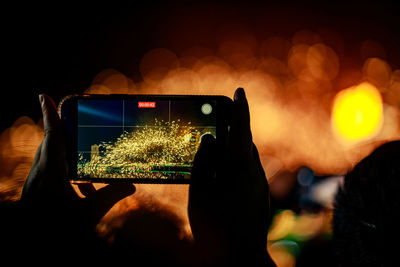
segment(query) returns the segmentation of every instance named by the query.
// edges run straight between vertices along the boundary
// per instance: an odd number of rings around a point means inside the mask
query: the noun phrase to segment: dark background
[[[348,2],[304,1],[295,3],[288,1],[200,1],[196,2],[182,1],[148,1],[126,5],[117,4],[75,5],[55,5],[21,4],[2,8],[2,77],[1,90],[2,94],[0,107],[1,115],[0,131],[10,126],[20,116],[27,115],[37,121],[41,116],[38,100],[38,93],[47,93],[57,102],[65,95],[82,92],[89,86],[95,75],[106,68],[114,68],[136,81],[140,80],[139,65],[141,57],[152,48],[165,47],[179,54],[183,49],[198,45],[203,45],[215,49],[225,25],[235,25],[255,35],[259,42],[273,35],[291,38],[296,31],[304,29],[317,30],[322,27],[335,31],[345,41],[345,48],[340,52],[354,57],[355,62],[363,60],[358,56],[359,42],[368,39],[373,39],[383,45],[387,53],[386,60],[394,67],[400,67],[400,35],[398,7],[391,3],[358,1]]]

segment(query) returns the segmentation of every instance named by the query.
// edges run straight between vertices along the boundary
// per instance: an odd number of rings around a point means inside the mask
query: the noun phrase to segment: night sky
[[[11,126],[14,121],[21,116],[27,115],[36,121],[41,117],[40,108],[38,104],[38,93],[47,93],[57,102],[65,95],[83,92],[99,72],[107,68],[113,68],[136,81],[140,80],[139,67],[140,59],[145,53],[154,48],[165,47],[176,53],[196,45],[200,45],[215,48],[226,25],[232,25],[250,33],[260,40],[275,35],[290,38],[296,31],[304,29],[313,30],[327,28],[340,35],[346,45],[338,54],[354,55],[355,65],[360,64],[363,59],[357,56],[360,42],[367,39],[373,39],[383,45],[387,54],[386,60],[393,67],[400,67],[400,33],[398,8],[390,3],[360,1],[330,3],[318,1],[304,1],[295,3],[288,1],[221,1],[216,3],[212,1],[162,1],[148,1],[127,6],[112,4],[99,4],[95,6],[67,5],[52,6],[35,4],[13,5],[2,8],[2,67],[1,130]]]

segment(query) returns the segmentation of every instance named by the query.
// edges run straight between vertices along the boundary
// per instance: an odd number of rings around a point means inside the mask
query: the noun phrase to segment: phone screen
[[[162,179],[173,179],[184,180],[189,179],[193,161],[203,135],[211,134],[216,138],[217,128],[216,100],[188,100],[181,99],[171,100],[147,99],[142,101],[137,99],[79,99],[77,103],[77,143],[76,178],[81,179],[105,178]]]

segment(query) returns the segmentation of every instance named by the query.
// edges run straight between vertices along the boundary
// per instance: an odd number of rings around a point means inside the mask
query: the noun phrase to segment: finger
[[[266,175],[259,156],[258,150],[255,144],[253,142],[253,150],[252,148],[254,161],[255,162],[257,169],[260,173],[260,177],[264,177],[266,181]]]
[[[32,164],[32,167],[36,166],[40,160],[41,153],[42,147],[42,143],[44,142],[41,142],[35,153],[34,160]]]
[[[126,183],[119,183],[117,184],[111,184],[104,187],[92,193],[85,198],[86,204],[86,214],[88,214],[92,223],[97,223],[117,202],[128,196],[132,194],[136,191],[136,187],[132,184]]]
[[[43,116],[44,132],[44,138],[42,143],[41,156],[42,154],[41,160],[43,164],[58,163],[54,166],[54,169],[59,168],[64,168],[63,163],[64,165],[65,153],[65,143],[63,139],[63,134],[61,126],[61,122],[58,114],[56,106],[52,99],[48,96],[42,93],[39,97],[40,102]]]
[[[78,183],[78,187],[81,193],[86,197],[90,196],[90,195],[95,193],[96,191],[96,190],[92,183]]]
[[[259,190],[262,194],[268,194],[269,196],[269,186],[267,178],[259,156],[258,150],[255,144],[253,142],[253,147],[252,152],[253,150],[253,157],[255,166],[254,170],[258,173],[257,174],[253,176],[257,179],[252,182],[255,182],[254,187],[254,188]]]
[[[40,163],[40,158],[42,146],[43,141],[37,149],[35,155],[32,165],[31,169],[24,184],[23,189],[21,196],[21,200],[23,201],[25,200],[27,195],[29,195],[30,188],[32,188],[32,183],[36,182],[35,181],[34,177],[37,175],[38,167],[39,161]]]
[[[251,152],[252,146],[252,138],[250,126],[250,117],[249,108],[244,89],[239,87],[235,92],[234,97],[234,101],[232,111],[232,123],[229,135],[229,140],[231,143],[231,147],[238,150],[239,154],[249,158]]]
[[[195,210],[199,211],[199,209],[207,209],[208,204],[207,203],[208,201],[212,201],[213,197],[212,193],[215,188],[216,158],[216,142],[215,138],[211,135],[203,135],[200,146],[195,156],[192,169],[191,175],[191,179],[189,189],[189,202],[188,204],[189,212],[192,215]]]
[[[197,241],[206,234],[212,232],[204,227],[208,226],[204,222],[214,215],[214,210],[212,205],[216,205],[215,196],[215,187],[213,183],[215,181],[216,163],[216,139],[211,135],[204,135],[201,140],[201,143],[195,157],[193,164],[189,189],[188,214],[194,237]]]
[[[43,117],[44,129],[45,137],[49,134],[53,134],[55,132],[59,132],[60,130],[60,119],[58,114],[56,105],[50,97],[44,94],[40,94],[42,95],[39,95],[39,100],[41,104],[41,106]]]
[[[257,193],[262,193],[260,194],[264,196],[264,200],[258,201],[261,205],[261,209],[265,208],[264,204],[266,203],[267,210],[263,212],[263,210],[260,211],[260,216],[264,215],[264,219],[261,221],[266,221],[269,223],[265,224],[267,225],[263,224],[266,228],[264,230],[266,233],[268,230],[268,228],[271,222],[270,198],[269,188],[269,184],[263,167],[259,156],[258,150],[255,144],[253,144],[253,156],[255,163],[257,167],[256,168],[258,171],[260,175],[258,175],[259,179],[257,185],[256,183],[256,188],[260,191]]]
[[[110,206],[114,205],[115,203],[128,196],[132,194],[136,191],[136,187],[132,184],[128,183],[118,183],[114,184],[110,184],[94,192],[92,192],[89,196],[90,200],[97,203],[102,201],[103,205]]]
[[[215,138],[211,134],[207,134],[202,137],[200,146],[195,156],[192,169],[191,176],[191,186],[200,186],[206,184],[211,181],[214,177],[215,171],[215,162],[216,142]]]

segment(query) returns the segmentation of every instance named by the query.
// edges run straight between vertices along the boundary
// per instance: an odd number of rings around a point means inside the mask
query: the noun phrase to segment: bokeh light
[[[292,267],[296,266],[296,258],[294,254],[299,253],[299,249],[297,244],[295,242],[291,241],[284,240],[282,241],[276,242],[268,247],[268,251],[276,265],[280,267]]]
[[[336,135],[345,142],[356,142],[370,138],[378,134],[381,129],[383,122],[383,113],[382,98],[380,92],[372,84],[364,82],[357,86],[340,91],[336,96],[333,104],[332,115],[332,127]]]

